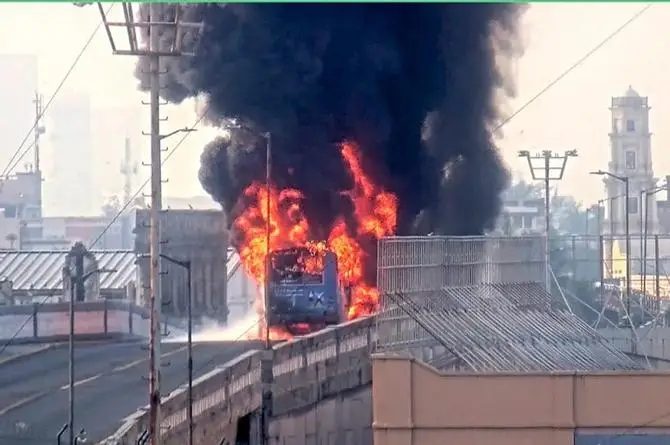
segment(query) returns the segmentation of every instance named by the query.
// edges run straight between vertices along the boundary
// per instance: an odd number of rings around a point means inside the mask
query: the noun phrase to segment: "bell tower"
[[[610,110],[612,119],[610,136],[610,160],[607,171],[621,177],[628,177],[629,189],[630,233],[641,233],[644,225],[643,200],[640,191],[652,189],[656,185],[653,175],[651,147],[651,134],[649,130],[649,114],[648,97],[641,97],[630,85],[623,96],[612,97]],[[607,216],[608,221],[602,232],[623,235],[625,228],[625,186],[623,182],[607,176],[604,180],[609,206]],[[649,205],[648,224],[648,233],[656,233],[658,228],[655,195],[649,195],[648,200]]]

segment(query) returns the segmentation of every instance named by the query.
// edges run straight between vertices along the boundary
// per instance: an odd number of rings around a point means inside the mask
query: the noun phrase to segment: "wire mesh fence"
[[[380,312],[377,317],[377,338],[376,352],[411,355],[441,368],[481,371],[518,371],[568,369],[610,369],[635,368],[635,364],[599,337],[596,332],[572,314],[552,309],[552,298],[546,287],[546,243],[542,236],[520,237],[395,237],[380,240],[378,248],[378,286],[382,294]],[[576,248],[574,259],[579,256]]]
[[[599,311],[612,313],[614,317],[630,317],[629,323],[639,324],[655,319],[664,312],[670,298],[670,236],[666,235],[649,235],[632,234],[627,241],[624,235],[606,236],[574,236],[552,237],[550,241],[550,263],[558,284],[574,303],[573,309],[587,305]],[[592,310],[581,311],[583,316],[588,319],[594,315]],[[627,281],[630,276],[630,297],[629,299]]]

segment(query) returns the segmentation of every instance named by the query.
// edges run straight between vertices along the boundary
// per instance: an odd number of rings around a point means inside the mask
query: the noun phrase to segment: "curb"
[[[4,365],[18,361],[22,359],[26,359],[46,351],[57,347],[62,345],[58,344],[49,344],[21,354],[17,354],[0,360],[0,366]]]

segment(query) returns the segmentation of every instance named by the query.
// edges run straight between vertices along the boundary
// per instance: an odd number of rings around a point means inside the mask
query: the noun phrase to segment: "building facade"
[[[45,200],[53,206],[57,204],[54,208],[46,210],[53,215],[79,215],[92,216],[100,211],[94,203],[94,169],[92,153],[91,106],[89,96],[84,93],[65,92],[60,95],[47,115],[49,130],[48,134],[53,152],[53,167],[45,179]]]
[[[507,200],[503,203],[503,207],[497,225],[496,234],[503,235],[520,235],[534,233],[544,233],[545,213],[544,199],[526,199],[524,200]]]
[[[670,443],[670,419],[665,401],[670,395],[670,374],[662,371],[606,372],[565,372],[485,374],[445,373],[412,359],[378,356],[373,359],[372,399],[374,443],[401,445],[472,445],[476,444],[517,445],[658,445]]]
[[[2,119],[0,119],[0,162],[3,166],[8,164],[12,156],[25,139],[24,147],[28,147],[32,141],[32,137],[26,138],[35,120],[35,104],[33,100],[38,87],[38,60],[36,55],[10,54],[0,54],[0,70],[3,80],[0,84],[0,109],[2,113]],[[27,164],[34,163],[32,152],[29,150],[17,164],[13,171],[33,170]]]

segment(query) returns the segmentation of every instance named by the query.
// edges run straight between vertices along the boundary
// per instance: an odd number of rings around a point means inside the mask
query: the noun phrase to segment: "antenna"
[[[131,151],[131,144],[130,139],[127,135],[125,139],[124,158],[120,171],[124,177],[124,185],[123,190],[124,202],[128,202],[131,200],[134,178],[138,170],[138,166],[136,162],[133,162]]]
[[[36,177],[37,198],[38,210],[41,218],[42,212],[42,176],[40,164],[40,136],[46,132],[46,128],[42,125],[43,111],[43,96],[36,90],[33,102],[35,105],[35,112],[34,139],[33,145],[34,149],[34,173]]]

